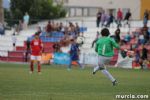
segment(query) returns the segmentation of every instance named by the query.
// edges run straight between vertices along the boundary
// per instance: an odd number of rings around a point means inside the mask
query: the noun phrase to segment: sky
[[[3,7],[5,8],[9,8],[10,6],[10,0],[3,0]]]

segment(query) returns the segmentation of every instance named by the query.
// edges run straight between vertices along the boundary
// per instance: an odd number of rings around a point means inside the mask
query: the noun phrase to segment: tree
[[[4,17],[3,6],[2,7],[3,2],[4,1],[0,0],[0,22],[3,23],[4,21]]]
[[[66,11],[61,9],[63,9],[63,6],[55,5],[54,7],[53,2],[53,0],[11,0],[11,10],[13,19],[22,19],[26,11],[27,12],[28,12],[32,20],[33,19],[49,19],[63,17],[65,16],[65,13],[62,17],[61,13],[62,14],[61,12],[65,12]]]

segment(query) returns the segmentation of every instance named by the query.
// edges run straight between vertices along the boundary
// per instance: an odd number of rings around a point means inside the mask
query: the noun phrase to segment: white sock
[[[113,82],[115,81],[114,77],[105,69],[101,71],[101,72]]]
[[[93,72],[97,72],[99,70],[99,66],[97,66],[95,67]]]

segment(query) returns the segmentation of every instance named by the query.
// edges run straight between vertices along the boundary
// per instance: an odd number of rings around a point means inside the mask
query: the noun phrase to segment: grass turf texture
[[[16,64],[8,64],[1,63],[0,66],[0,100],[116,100],[115,97],[116,94],[148,94],[150,97],[150,71],[146,70],[136,70],[120,69],[116,68],[110,69],[109,70],[118,80],[119,83],[118,86],[113,87],[111,83],[104,75],[99,72],[94,75],[93,77],[92,72],[93,68],[85,68],[84,70],[80,70],[77,66],[77,68],[73,68],[71,71],[67,71],[67,70],[64,66],[54,65],[48,65],[50,66],[44,65],[42,67],[42,74],[40,75],[37,74],[36,69],[33,74],[29,74],[29,69],[28,65]]]

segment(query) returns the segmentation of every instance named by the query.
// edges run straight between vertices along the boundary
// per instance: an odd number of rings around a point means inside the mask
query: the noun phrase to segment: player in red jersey
[[[42,42],[39,37],[39,33],[36,33],[33,40],[32,39],[30,46],[31,44],[31,57],[30,70],[31,75],[32,74],[34,70],[34,61],[37,61],[38,67],[38,72],[40,75],[41,71],[41,67],[40,60],[41,62],[41,57],[43,46]]]

